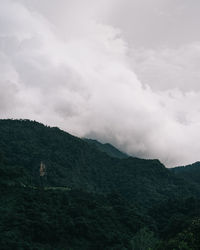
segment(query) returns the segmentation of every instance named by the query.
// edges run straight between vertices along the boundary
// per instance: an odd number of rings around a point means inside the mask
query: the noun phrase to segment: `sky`
[[[57,126],[76,136],[97,139],[102,142],[109,142],[128,154],[148,159],[158,159],[168,167],[189,164],[200,160],[200,34],[199,30],[200,22],[200,0],[194,0],[79,0],[1,0],[0,7],[0,118],[17,118],[36,120],[47,125]]]

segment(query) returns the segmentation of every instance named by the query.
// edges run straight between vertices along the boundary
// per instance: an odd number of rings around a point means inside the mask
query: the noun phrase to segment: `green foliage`
[[[188,199],[170,200],[161,204],[157,204],[156,206],[149,211],[149,213],[153,218],[157,228],[156,232],[160,237],[163,241],[163,242],[158,249],[161,250],[168,250],[175,249],[173,250],[184,249],[190,249],[194,250],[199,249],[200,243],[200,222],[199,224],[200,218],[200,200],[192,198]]]
[[[161,245],[160,250],[172,250],[170,249],[177,250],[199,250],[200,242],[200,217],[197,217],[190,222],[190,226],[186,229],[180,233],[179,233],[173,238],[163,243],[163,245]]]
[[[88,139],[84,139],[85,142],[86,140],[86,142],[95,146],[96,146],[99,151],[107,153],[109,156],[121,159],[125,159],[129,157],[128,155],[120,151],[116,148],[110,144],[109,143],[103,144],[96,140]]]
[[[159,241],[155,236],[154,233],[147,228],[144,227],[136,233],[136,234],[131,242],[132,246],[132,250],[155,250],[158,246],[160,242]]]
[[[120,159],[112,157],[98,150],[97,147],[56,128],[50,128],[39,123],[26,120],[0,120],[0,150],[4,156],[4,161],[7,166],[12,167],[23,167],[25,174],[22,181],[23,185],[39,186],[41,181],[38,174],[40,162],[45,162],[47,174],[45,181],[45,186],[65,186],[74,189],[82,189],[91,192],[102,194],[113,192],[117,192],[130,201],[148,207],[159,201],[163,201],[169,198],[188,197],[194,194],[199,195],[200,190],[196,189],[177,177],[167,169],[157,160],[145,160],[130,157],[126,159]]]
[[[103,249],[107,250],[114,249],[131,249],[130,241],[132,237],[144,224],[143,219],[134,207],[129,205],[122,199],[118,196],[114,195],[107,197],[91,194],[78,190],[67,191],[63,190],[44,190],[28,188],[16,187],[14,188],[5,188],[1,189],[0,208],[0,245],[2,250],[11,249],[84,249],[99,250]]]
[[[200,187],[200,162],[196,162],[196,163],[186,166],[182,167],[177,167],[170,170],[177,176],[182,178],[186,181],[191,183],[195,186]]]
[[[68,250],[131,250],[135,249],[150,250],[174,250],[178,249],[191,250],[199,250],[200,240],[200,186],[197,179],[199,169],[195,166],[191,166],[184,169],[167,170],[158,160],[146,160],[134,158],[111,157],[108,152],[103,152],[95,145],[84,141],[56,128],[47,127],[39,123],[26,120],[0,120],[0,249],[5,250],[9,249]],[[42,161],[46,167],[44,176],[40,176],[40,165]],[[109,146],[113,153],[115,149]]]

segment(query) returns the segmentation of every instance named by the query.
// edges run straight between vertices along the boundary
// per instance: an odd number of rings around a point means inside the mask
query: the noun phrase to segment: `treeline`
[[[198,180],[192,181],[184,173],[184,178],[175,172],[167,169],[157,160],[144,160],[130,157],[125,159],[118,159],[98,150],[98,148],[78,138],[72,136],[56,128],[50,128],[36,122],[9,120],[0,120],[0,249],[24,249],[93,250],[97,249],[118,250],[174,250],[178,249],[191,250],[199,250],[200,242],[200,202],[199,197],[200,189]],[[40,176],[41,161],[45,169],[45,175]],[[190,175],[195,177],[195,173]]]
[[[200,200],[194,198],[178,200],[169,200],[156,205],[148,210],[143,209],[138,206],[129,203],[117,194],[101,195],[89,193],[82,190],[50,189],[46,190],[40,187],[22,187],[19,180],[22,171],[17,172],[12,170],[7,165],[6,172],[1,170],[4,166],[1,163],[0,176],[0,243],[1,249],[56,249],[60,250],[69,249],[73,250],[118,249],[140,249],[147,250],[195,249],[199,249],[200,242]],[[12,171],[7,186],[3,180],[9,176],[9,169]]]

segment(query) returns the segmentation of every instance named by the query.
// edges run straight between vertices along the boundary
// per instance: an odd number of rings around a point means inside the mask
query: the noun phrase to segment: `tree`
[[[154,236],[154,233],[147,228],[145,228],[147,227],[143,228],[137,233],[136,234],[133,238],[131,242],[132,248],[132,250],[155,250],[158,244],[159,244],[159,240]]]

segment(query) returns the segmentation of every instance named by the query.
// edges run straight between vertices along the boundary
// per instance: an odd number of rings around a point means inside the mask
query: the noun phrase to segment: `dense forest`
[[[97,249],[120,250],[147,250],[200,249],[200,194],[199,163],[189,166],[177,168],[170,170],[157,160],[145,160],[127,156],[109,144],[102,144],[96,141],[77,138],[57,128],[52,128],[34,121],[24,120],[0,120],[0,190],[1,194],[0,213],[0,249],[26,249],[93,250]]]
[[[118,158],[120,159],[124,159],[129,157],[128,155],[122,152],[116,148],[112,145],[108,143],[104,143],[104,144],[99,142],[99,141],[91,139],[84,138],[84,140],[90,144],[91,144],[97,147],[98,150],[106,153],[112,157]]]

